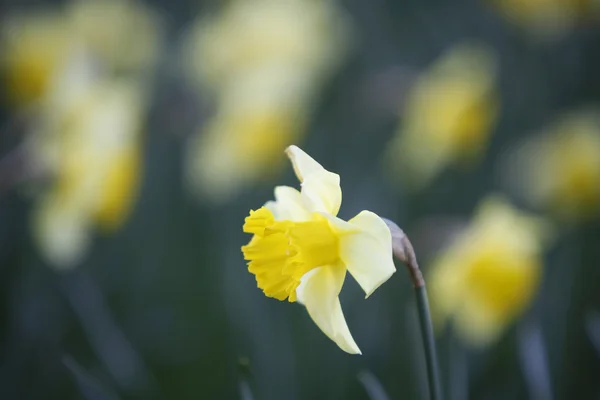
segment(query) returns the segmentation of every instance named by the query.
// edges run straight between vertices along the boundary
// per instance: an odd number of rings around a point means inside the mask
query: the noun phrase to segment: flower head
[[[98,227],[108,231],[116,229],[127,217],[137,192],[141,169],[140,144],[144,102],[137,84],[126,81],[114,81],[106,79],[94,79],[90,81],[83,80],[78,85],[71,79],[66,86],[60,86],[60,94],[72,93],[69,99],[62,98],[49,109],[44,121],[30,137],[30,150],[42,168],[50,173],[54,179],[41,196],[33,219],[35,236],[43,256],[56,268],[64,269],[73,267],[81,258],[87,248],[93,228]]]
[[[400,128],[388,151],[388,161],[393,169],[407,171],[405,175],[414,186],[424,186],[429,182],[446,166],[458,162],[476,160],[486,148],[490,137],[491,128],[497,113],[497,103],[495,90],[496,66],[494,54],[485,46],[465,43],[454,47],[442,55],[438,61],[418,78],[408,96],[404,109]]]
[[[508,157],[507,178],[512,186],[534,205],[552,211],[563,220],[575,222],[600,215],[600,115],[597,110],[585,110],[571,113],[563,117],[544,133],[526,141]]]
[[[391,234],[384,221],[372,212],[363,211],[347,222],[336,217],[341,204],[342,196],[338,175],[325,170],[321,165],[296,146],[290,146],[286,152],[302,185],[301,191],[285,186],[275,187],[275,201],[270,201],[258,210],[250,212],[243,227],[244,231],[254,235],[248,244],[242,248],[250,272],[255,275],[258,286],[269,297],[292,302],[297,301],[306,306],[308,313],[321,330],[343,350],[352,354],[360,354],[360,350],[352,338],[342,312],[338,296],[341,290],[347,270],[353,276],[365,292],[367,297],[395,272],[392,256]]]
[[[492,0],[491,3],[500,12],[514,25],[520,26],[535,35],[541,38],[552,38],[563,34],[578,25],[581,25],[591,20],[593,21],[597,20],[600,13],[600,8],[597,2],[585,0],[581,1],[549,0]]]
[[[438,323],[452,317],[456,329],[461,336],[475,345],[484,345],[494,340],[530,303],[536,292],[542,267],[541,255],[544,237],[548,228],[542,220],[527,215],[515,209],[504,198],[492,197],[483,202],[478,211],[474,220],[434,262],[429,275],[434,318]]]
[[[10,102],[19,106],[27,104],[40,98],[46,91],[53,77],[63,65],[69,53],[69,32],[65,25],[65,20],[60,13],[43,13],[39,12],[25,15],[18,15],[3,19],[0,31],[0,47],[2,51],[0,55],[0,66],[3,72],[3,80],[5,81],[7,97]]]
[[[74,55],[84,55],[101,70],[121,76],[127,74],[145,78],[154,70],[162,37],[162,33],[157,16],[140,2],[132,2],[125,0],[81,1],[75,0],[57,9],[10,14],[3,16],[0,25],[0,66],[6,86],[8,99],[14,106],[27,106],[40,100],[51,88],[56,78],[64,73]]]
[[[234,0],[223,6],[219,13],[198,21],[188,36],[185,54],[190,77],[197,82],[203,94],[210,93],[217,112],[190,138],[186,168],[188,185],[202,197],[214,201],[223,201],[230,198],[247,183],[271,177],[283,163],[282,150],[300,139],[307,125],[314,104],[323,83],[340,63],[347,47],[347,21],[342,11],[332,2],[293,0]]]

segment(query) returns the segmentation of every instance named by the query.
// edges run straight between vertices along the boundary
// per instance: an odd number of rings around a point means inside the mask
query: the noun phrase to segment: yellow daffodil
[[[446,165],[459,161],[474,161],[485,150],[489,140],[491,129],[497,115],[496,82],[496,65],[494,55],[485,46],[472,44],[461,44],[444,53],[438,61],[416,81],[407,98],[397,136],[393,140],[389,148],[386,161],[391,165],[393,171],[400,172],[415,187],[426,186]]]
[[[4,16],[0,30],[0,68],[8,90],[8,97],[15,106],[29,106],[33,128],[26,138],[30,151],[32,167],[50,175],[53,179],[43,192],[33,219],[34,234],[44,257],[56,268],[70,268],[80,261],[95,226],[107,230],[114,230],[125,220],[136,194],[140,172],[140,135],[149,75],[156,63],[160,33],[156,16],[140,3],[123,0],[91,1],[74,0],[58,8]]]
[[[439,325],[447,319],[452,319],[456,331],[466,340],[475,345],[485,345],[495,340],[510,323],[522,313],[532,300],[537,290],[542,270],[542,252],[545,241],[548,237],[548,227],[544,221],[521,212],[514,208],[505,200],[499,197],[492,197],[483,202],[475,216],[474,220],[432,264],[428,276],[435,322]]]
[[[156,62],[161,36],[161,32],[156,16],[138,2],[132,2],[125,0],[113,0],[95,1],[73,0],[61,9],[45,10],[3,16],[0,27],[0,67],[6,86],[9,101],[14,105],[19,106],[27,105],[42,98],[51,85],[56,76],[63,73],[63,69],[73,54],[82,52],[107,73],[147,75],[153,68]]]
[[[2,21],[0,32],[0,67],[6,86],[6,91],[9,101],[14,104],[20,106],[39,99],[44,94],[51,80],[60,69],[69,53],[69,33],[63,17],[60,13],[40,12],[24,15],[16,15]]]
[[[151,73],[157,61],[163,33],[158,15],[143,2],[128,0],[105,0],[99,1],[73,0],[66,10],[72,34],[77,36],[104,66],[111,71],[142,74]]]
[[[224,7],[219,14],[207,19],[200,19],[193,28],[186,47],[187,61],[191,73],[201,86],[220,87],[229,85],[229,79],[243,71],[281,66],[305,74],[320,75],[330,69],[332,64],[337,63],[346,46],[347,22],[343,14],[334,2],[287,0],[234,0]]]
[[[524,28],[541,37],[549,37],[556,36],[563,33],[577,24],[589,20],[598,18],[600,10],[600,6],[598,2],[587,0],[580,1],[566,0],[492,0],[491,3],[507,18]]]
[[[363,211],[347,222],[336,217],[341,204],[342,196],[338,175],[325,170],[321,165],[296,146],[291,146],[286,150],[302,187],[301,191],[285,186],[275,187],[275,201],[270,201],[258,210],[250,212],[243,227],[244,232],[253,234],[252,239],[242,250],[250,272],[255,275],[258,287],[269,297],[303,304],[318,327],[343,350],[352,354],[360,354],[360,350],[353,339],[346,323],[338,296],[348,270],[368,296],[395,272],[392,256],[391,234],[386,224],[375,213]]]
[[[142,97],[136,85],[125,82],[100,80],[92,83],[86,90],[72,91],[79,93],[72,100],[70,107],[65,107],[63,115],[52,114],[52,119],[40,126],[40,130],[31,137],[32,152],[54,176],[52,184],[39,200],[39,206],[33,218],[35,236],[43,254],[53,267],[70,268],[80,261],[87,247],[93,228],[97,226],[106,230],[115,230],[125,219],[136,195],[140,172],[140,126],[143,109]]]
[[[256,85],[239,82],[231,87],[232,92],[223,93],[218,112],[202,129],[199,133],[191,138],[188,148],[188,171],[189,184],[200,194],[211,199],[225,199],[232,194],[233,188],[238,188],[246,183],[273,176],[283,159],[281,155],[283,149],[298,139],[305,124],[305,116],[301,107],[293,102],[298,90],[290,84],[285,76],[281,79],[263,76]],[[279,88],[290,87],[284,93],[280,93],[273,85]],[[245,75],[251,80],[255,78]],[[271,168],[265,169],[268,164]]]
[[[554,211],[560,218],[569,221],[576,221],[599,215],[600,211],[600,112],[596,110],[583,110],[566,115],[545,132],[525,142],[508,158],[509,164],[506,169],[509,181],[534,205]]]
[[[190,139],[186,166],[188,185],[202,197],[215,201],[227,200],[247,183],[270,177],[283,162],[283,149],[299,140],[306,127],[312,106],[323,82],[342,58],[346,48],[347,22],[334,2],[294,0],[234,0],[223,7],[220,13],[198,21],[187,37],[185,52],[189,74],[203,92],[212,94],[216,107],[215,115]]]

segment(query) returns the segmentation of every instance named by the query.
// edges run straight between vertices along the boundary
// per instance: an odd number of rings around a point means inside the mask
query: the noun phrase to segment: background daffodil
[[[576,222],[598,216],[600,212],[600,112],[588,109],[572,112],[562,117],[543,133],[522,142],[507,158],[508,165],[505,171],[508,182],[533,205],[550,211],[566,221]]]
[[[537,290],[542,268],[542,252],[545,238],[548,232],[546,223],[542,220],[528,215],[516,209],[501,197],[490,197],[481,204],[473,221],[432,263],[428,279],[435,319],[438,325],[450,318],[457,332],[466,340],[475,345],[485,345],[496,339],[508,325],[529,305]]]
[[[442,54],[438,60],[416,80],[408,95],[403,111],[399,128],[388,149],[386,161],[394,171],[399,171],[414,188],[423,188],[446,166],[460,162],[472,162],[477,160],[487,148],[492,126],[497,116],[496,75],[496,62],[494,53],[484,45],[472,43],[462,43],[451,48]]]
[[[141,166],[141,130],[150,90],[149,81],[155,69],[162,32],[156,15],[142,2],[123,0],[92,1],[72,0],[58,7],[27,12],[23,11],[3,15],[0,27],[0,69],[7,91],[7,104],[27,113],[27,130],[22,141],[26,149],[27,167],[33,178],[48,177],[48,182],[36,192],[39,196],[32,219],[34,237],[43,256],[52,266],[63,269],[72,267],[80,261],[88,246],[94,226],[111,232],[125,221],[137,192]]]
[[[583,25],[591,21],[597,20],[600,13],[600,7],[597,1],[589,0],[572,1],[570,0],[490,0],[491,4],[511,22],[528,31],[542,38],[550,38],[558,36],[578,25]]]
[[[42,170],[50,176],[50,183],[41,193],[33,219],[35,237],[42,253],[52,266],[63,269],[72,267],[80,261],[87,248],[94,225],[111,232],[122,224],[129,213],[136,194],[141,172],[141,161],[140,152],[142,121],[145,106],[143,96],[136,83],[125,80],[100,79],[86,72],[86,65],[80,65],[70,71],[70,79],[55,87],[57,93],[49,94],[46,105],[45,114],[41,116],[39,125],[29,136],[27,145]]]
[[[336,217],[341,204],[342,196],[338,175],[325,170],[321,165],[296,146],[290,146],[286,152],[302,185],[301,191],[285,186],[275,187],[275,199],[256,211],[251,211],[244,224],[243,231],[254,235],[249,244],[241,247],[250,272],[256,276],[257,284],[267,296],[292,302],[297,301],[305,305],[310,316],[323,332],[343,350],[352,354],[361,354],[351,335],[344,317],[338,296],[341,290],[347,270],[354,277],[365,292],[367,297],[396,271],[392,258],[391,235],[386,223],[373,212],[363,211],[347,222]]]
[[[205,96],[215,103],[215,114],[190,137],[186,167],[188,184],[201,197],[214,201],[226,200],[250,183],[270,177],[280,169],[283,159],[282,153],[287,146],[299,141],[306,128],[313,107],[326,79],[341,62],[348,46],[348,24],[344,14],[334,2],[294,0],[233,0],[212,17],[200,19],[188,35],[185,50],[186,63],[190,76]]]
[[[55,79],[63,73],[73,55],[82,53],[102,71],[110,74],[131,75],[148,78],[154,70],[162,37],[162,32],[157,15],[142,2],[123,0],[88,1],[82,0],[72,0],[56,10],[41,9],[34,12],[17,12],[2,16],[0,27],[0,66],[6,87],[8,101],[15,106],[24,106],[41,99],[51,87]]]

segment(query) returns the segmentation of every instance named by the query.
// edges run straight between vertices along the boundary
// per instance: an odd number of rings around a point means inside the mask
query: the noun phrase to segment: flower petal
[[[296,175],[302,184],[308,176],[316,172],[322,171],[324,169],[319,163],[298,147],[294,145],[287,147],[285,153],[289,157]]]
[[[343,350],[351,354],[361,354],[360,350],[353,339],[346,323],[338,296],[344,281],[346,269],[340,264],[335,264],[316,268],[305,275],[296,291],[298,302],[305,305],[310,316],[320,329]]]
[[[339,210],[342,199],[342,194],[340,186],[340,179],[339,175],[328,171],[306,153],[296,146],[291,146],[286,149],[286,153],[291,161],[295,172],[302,185],[302,189],[301,194],[307,207],[310,211],[317,212],[326,212],[336,216]]]
[[[302,199],[300,192],[294,188],[286,186],[277,186],[274,192],[276,200],[267,202],[264,206],[272,212],[276,220],[288,220],[298,222],[310,220],[311,214],[306,208]]]
[[[381,284],[388,280],[396,270],[393,262],[391,233],[383,220],[375,214],[369,211],[363,211],[347,222],[360,230],[356,233],[340,236],[340,256],[347,269],[365,292],[368,298]]]
[[[53,196],[49,196],[34,215],[33,222],[34,233],[42,254],[53,267],[62,270],[67,270],[73,268],[80,262],[89,246],[90,238],[89,232],[91,223],[88,212],[70,203],[68,208]]]
[[[303,183],[301,193],[307,208],[314,212],[325,212],[335,216],[338,212],[340,208],[342,199],[342,194],[340,186],[340,180],[339,175],[323,170],[311,174]]]

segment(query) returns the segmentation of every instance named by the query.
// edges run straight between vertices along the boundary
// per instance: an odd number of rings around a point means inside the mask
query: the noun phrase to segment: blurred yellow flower
[[[159,50],[162,43],[163,31],[158,15],[142,1],[130,0],[104,0],[100,1],[78,0],[73,0],[66,11],[72,33],[78,37],[95,57],[109,70],[120,73],[127,72],[133,72],[137,74],[144,74],[151,73],[158,59]]]
[[[525,214],[514,208],[505,200],[499,197],[490,197],[481,204],[473,221],[454,241],[446,250],[435,259],[428,274],[434,320],[439,326],[448,319],[452,319],[456,331],[466,340],[475,345],[486,345],[498,338],[505,328],[526,309],[532,300],[537,290],[542,270],[542,254],[543,246],[549,235],[549,228],[544,220]]]
[[[492,0],[492,4],[510,20],[538,35],[542,37],[549,37],[558,35],[571,28],[578,23],[597,18],[600,11],[600,5],[597,1],[587,0]]]
[[[55,268],[72,268],[82,257],[87,247],[93,227],[97,226],[106,230],[114,230],[125,220],[137,192],[141,168],[140,147],[141,119],[144,108],[142,95],[137,85],[127,81],[115,81],[99,79],[90,83],[71,98],[70,107],[65,107],[62,114],[50,113],[51,120],[43,122],[30,138],[32,153],[45,169],[51,172],[54,178],[52,183],[39,200],[38,207],[33,220],[34,233],[43,255]]]
[[[124,0],[91,1],[74,0],[59,8],[3,16],[0,28],[0,69],[6,83],[8,99],[15,106],[30,106],[32,130],[26,139],[30,151],[32,168],[50,174],[53,179],[42,195],[33,219],[34,234],[44,257],[56,268],[68,268],[77,264],[83,256],[94,227],[113,231],[125,220],[137,192],[140,174],[140,135],[150,75],[155,67],[162,34],[156,15],[140,2]]]
[[[226,5],[220,13],[209,18],[198,21],[188,36],[185,48],[186,62],[190,75],[204,92],[212,92],[216,105],[216,114],[190,140],[186,165],[188,184],[201,196],[218,201],[232,196],[246,184],[269,176],[278,171],[282,160],[282,153],[286,146],[298,141],[305,129],[310,112],[323,82],[341,60],[347,46],[347,23],[343,15],[333,2],[294,0],[234,0]]]
[[[25,15],[17,15],[2,22],[0,33],[0,67],[6,83],[6,92],[10,102],[17,105],[23,105],[40,98],[48,87],[50,81],[63,64],[69,53],[69,33],[65,25],[64,19],[59,13],[39,12]]]
[[[123,0],[112,0],[96,1],[74,0],[66,5],[64,9],[48,10],[14,14],[3,17],[0,27],[0,66],[6,85],[8,97],[12,104],[19,106],[28,104],[41,98],[53,80],[62,70],[71,55],[82,51],[103,69],[112,73],[134,72],[139,75],[150,73],[156,62],[161,36],[158,21],[154,14],[139,2]]]
[[[565,220],[576,221],[599,215],[600,211],[600,110],[581,110],[564,116],[545,132],[525,142],[510,156],[507,171],[510,182],[534,205],[550,210]]]
[[[486,46],[465,43],[452,48],[442,55],[440,59],[417,79],[407,98],[398,132],[390,144],[385,161],[391,166],[391,170],[400,174],[415,188],[426,186],[446,165],[460,161],[475,161],[484,152],[489,141],[492,126],[497,116],[496,65],[495,57]]]
[[[308,313],[320,329],[343,350],[352,354],[361,354],[350,333],[343,314],[338,296],[341,290],[347,270],[353,276],[365,292],[367,297],[396,271],[392,258],[391,235],[384,221],[372,212],[363,211],[347,222],[336,217],[341,204],[342,196],[338,175],[325,170],[322,166],[296,146],[290,146],[286,152],[302,185],[301,191],[285,186],[275,187],[275,201],[270,201],[256,211],[251,211],[243,227],[244,232],[254,234],[251,240],[242,250],[250,272],[255,275],[258,286],[269,297],[292,302],[297,301],[306,306]]]

